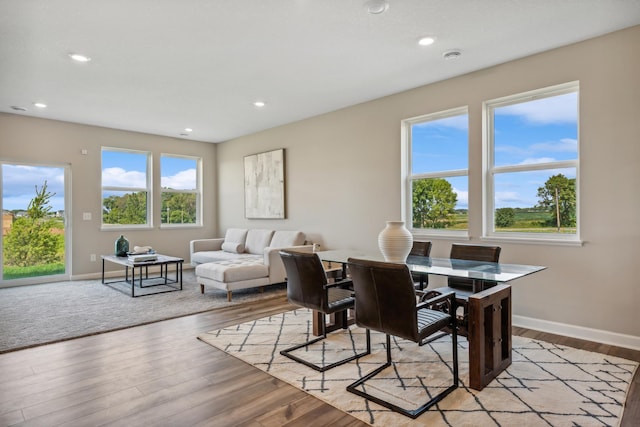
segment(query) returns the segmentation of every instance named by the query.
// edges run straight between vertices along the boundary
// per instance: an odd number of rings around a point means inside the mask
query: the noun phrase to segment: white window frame
[[[163,193],[177,193],[196,194],[196,218],[195,223],[190,223],[186,224],[180,223],[163,223],[160,219],[160,228],[174,228],[197,227],[202,227],[202,157],[181,155],[166,153],[161,153],[160,158],[160,181],[162,178],[162,158],[168,157],[175,158],[192,160],[196,160],[196,190],[164,189],[160,184],[160,198],[161,202]]]
[[[579,168],[580,152],[579,122],[580,118],[578,101],[578,117],[577,121],[578,133],[577,153],[576,160],[570,160],[542,163],[519,165],[494,166],[494,110],[497,108],[575,92],[579,98],[579,82],[576,81],[507,96],[483,102],[483,231],[482,240],[513,241],[536,243],[551,243],[575,245],[582,244],[580,237],[580,172]],[[494,231],[494,203],[495,197],[494,178],[495,174],[510,172],[521,172],[560,169],[563,168],[576,168],[576,234],[558,233],[504,232]]]
[[[119,229],[117,230],[132,229],[149,229],[153,228],[153,220],[152,209],[153,203],[152,180],[153,173],[152,166],[152,153],[148,151],[135,150],[113,147],[107,147],[103,146],[101,149],[101,166],[100,170],[101,182],[100,205],[100,211],[101,229],[108,230]],[[104,167],[102,163],[103,156],[102,155],[104,151],[108,151],[135,154],[142,154],[146,155],[146,187],[132,187],[104,186],[102,182],[102,175]],[[103,216],[102,212],[104,204],[104,191],[112,191],[135,192],[144,191],[147,193],[146,220],[146,224],[105,224],[103,221]]]
[[[401,214],[405,221],[405,225],[415,237],[446,239],[448,238],[457,240],[469,238],[469,227],[465,230],[437,229],[413,229],[412,188],[412,182],[415,180],[429,178],[449,178],[467,176],[467,188],[469,188],[469,156],[467,159],[467,168],[429,173],[412,174],[412,152],[411,127],[416,124],[457,116],[464,115],[469,119],[469,111],[468,106],[463,106],[402,120],[401,125],[401,197],[402,203]],[[469,147],[469,137],[467,134],[467,147]]]

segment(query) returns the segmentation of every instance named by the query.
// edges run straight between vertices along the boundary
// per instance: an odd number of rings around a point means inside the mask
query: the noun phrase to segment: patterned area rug
[[[322,373],[317,372],[279,354],[280,350],[311,338],[311,311],[300,309],[204,334],[199,339],[255,366],[272,375],[295,386],[372,425],[381,426],[423,425],[440,426],[616,426],[623,412],[626,394],[638,364],[628,360],[515,336],[513,340],[513,364],[481,392],[468,388],[468,355],[466,338],[459,339],[460,377],[462,385],[436,406],[414,420],[393,412],[346,391],[347,385],[384,363],[386,357],[384,334],[372,333],[372,354]],[[368,391],[386,399],[400,402],[404,407],[418,406],[428,400],[427,396],[447,386],[451,380],[451,341],[448,336],[422,347],[402,339],[392,339],[392,356],[395,364],[368,386]],[[329,334],[328,339],[316,344],[310,349],[300,349],[299,356],[325,365],[346,355],[361,351],[365,347],[364,330],[353,325],[350,329]]]

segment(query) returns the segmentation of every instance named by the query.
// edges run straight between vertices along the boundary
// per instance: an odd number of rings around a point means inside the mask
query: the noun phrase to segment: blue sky
[[[41,189],[45,181],[47,182],[47,191],[56,194],[50,200],[50,205],[53,211],[64,210],[64,169],[56,167],[47,167],[23,165],[16,165],[2,164],[3,207],[4,210],[26,209],[29,203],[36,194],[35,186]]]
[[[102,175],[103,185],[109,186],[146,188],[146,164],[147,158],[146,154],[114,151],[103,151],[102,160]],[[197,161],[191,158],[163,156],[160,163],[161,175],[161,187],[168,188],[189,190],[196,188],[196,175]]]
[[[41,188],[46,179],[48,191],[56,195],[50,200],[53,211],[64,210],[64,168],[54,167],[2,164],[3,199],[3,209],[7,210],[26,209],[30,201],[35,195],[35,185]],[[145,187],[146,155],[111,151],[103,153],[103,174],[105,185]],[[165,156],[161,158],[162,186],[177,189],[194,189],[196,184],[196,171],[197,163],[195,159]]]
[[[522,165],[577,159],[577,92],[530,101],[504,107],[496,108],[494,112],[495,166]],[[440,172],[468,168],[468,115],[462,115],[414,125],[412,129],[412,173]],[[570,178],[575,178],[575,169],[550,169],[545,171],[498,174],[495,179],[495,207],[531,207],[537,203],[537,189],[542,186],[550,176],[561,173]],[[468,186],[466,178],[448,178],[458,196],[458,208],[468,208]]]

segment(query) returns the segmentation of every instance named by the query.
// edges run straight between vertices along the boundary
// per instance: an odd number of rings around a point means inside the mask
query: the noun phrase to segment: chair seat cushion
[[[439,311],[427,309],[421,309],[417,311],[418,331],[418,336],[423,339],[444,327],[448,325],[450,321],[450,317],[449,314]]]
[[[350,290],[338,288],[329,288],[328,291],[328,313],[332,313],[350,308],[354,306],[354,302],[355,300]]]

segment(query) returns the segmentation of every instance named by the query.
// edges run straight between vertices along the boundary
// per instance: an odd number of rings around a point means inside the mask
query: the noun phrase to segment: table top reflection
[[[499,263],[455,259],[414,256],[410,255],[405,262],[409,270],[415,273],[429,274],[501,283],[505,283],[529,275],[547,268],[543,266]],[[385,262],[384,257],[380,254],[373,254],[355,250],[330,250],[316,252],[322,261],[346,264],[349,258],[355,258]]]

